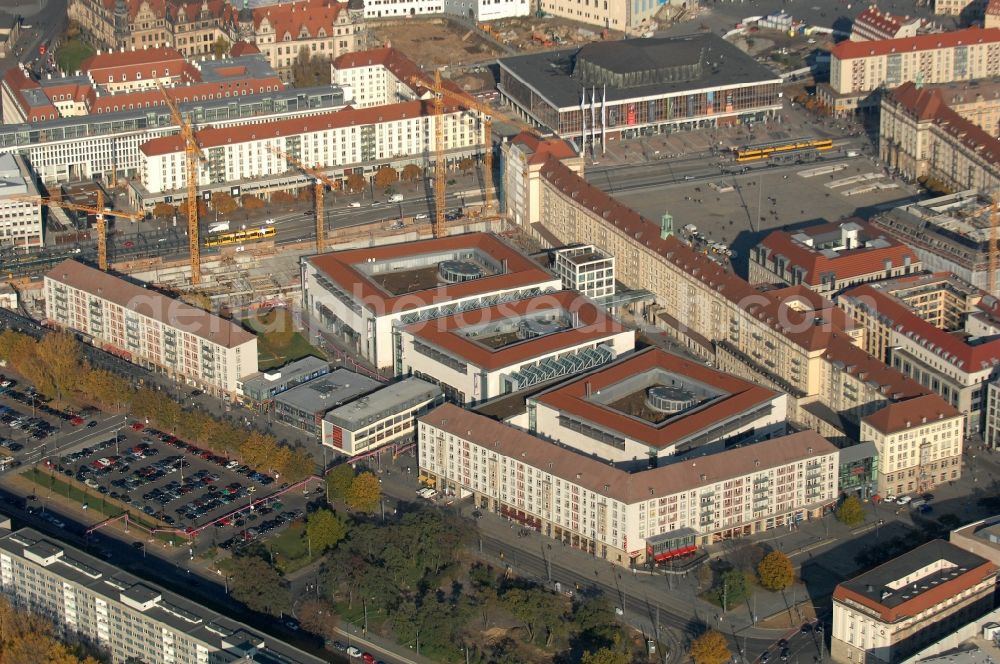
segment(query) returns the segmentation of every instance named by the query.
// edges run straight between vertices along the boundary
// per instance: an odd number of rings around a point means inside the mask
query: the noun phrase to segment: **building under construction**
[[[995,279],[991,277],[991,265],[990,256],[993,207],[991,197],[974,189],[902,206],[877,216],[871,220],[873,224],[912,248],[918,255],[925,269],[934,272],[951,272],[977,287],[998,296]]]

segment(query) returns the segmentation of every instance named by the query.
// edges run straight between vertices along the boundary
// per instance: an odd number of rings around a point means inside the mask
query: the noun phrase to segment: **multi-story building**
[[[987,4],[983,12],[983,27],[988,28],[995,28],[1000,27],[1000,2],[997,0],[988,0]]]
[[[168,113],[162,93],[157,85],[165,86],[167,96],[177,103],[193,100],[229,99],[282,91],[285,86],[260,54],[249,54],[234,58],[188,62],[173,48],[148,48],[143,50],[100,54],[86,60],[75,75],[35,80],[25,69],[14,67],[5,72],[2,84],[3,120],[5,124],[32,123],[59,118],[100,115],[154,108]]]
[[[207,128],[196,132],[198,141],[207,158],[198,165],[199,183],[230,183],[241,186],[295,169],[284,157],[274,152],[274,147],[308,164],[336,165],[336,171],[329,173],[331,179],[341,183],[354,173],[372,174],[379,167],[386,165],[399,169],[408,164],[430,165],[435,157],[435,131],[432,110],[428,102],[418,100],[364,109],[350,108],[309,117],[221,128]],[[151,140],[140,147],[142,157],[141,176],[144,192],[155,195],[174,192],[180,194],[186,185],[184,141],[180,135],[175,134]],[[457,106],[446,106],[443,117],[445,157],[449,163],[480,155],[483,143],[483,127],[478,117]]]
[[[269,410],[275,396],[302,383],[313,380],[330,372],[330,363],[313,356],[306,357],[289,363],[279,368],[251,374],[242,378],[238,384],[241,402],[248,407],[260,410]]]
[[[488,21],[530,15],[536,6],[527,0],[367,0],[364,3],[364,16],[368,19],[400,18],[432,14],[450,14],[477,21]]]
[[[583,147],[606,145],[607,140],[696,128],[766,121],[782,109],[781,77],[714,33],[706,32],[674,37],[595,42],[576,48],[507,57],[499,60],[500,76],[498,89],[501,95],[523,118]]]
[[[595,28],[619,31],[629,34],[641,33],[661,10],[665,4],[678,5],[683,4],[678,0],[665,0],[662,4],[640,0],[628,0],[621,2],[610,2],[606,5],[597,2],[581,4],[570,0],[541,0],[537,6],[540,11],[546,14],[591,26]]]
[[[862,419],[860,440],[874,443],[878,454],[877,488],[882,495],[903,495],[915,492],[926,492],[945,482],[957,479],[961,473],[961,462],[964,433],[964,419],[959,411],[932,395],[925,395],[902,402],[891,404]]]
[[[475,310],[463,310],[453,314],[396,327],[393,332],[395,353],[394,368],[396,374],[413,374],[440,385],[449,399],[460,404],[472,404],[556,378],[592,369],[634,349],[635,333],[620,324],[594,303],[573,291],[560,291]]]
[[[15,606],[46,617],[68,636],[82,639],[102,649],[115,662],[145,662],[149,664],[203,664],[209,662],[280,662],[284,664],[321,664],[322,660],[275,639],[180,595],[145,581],[103,560],[48,538],[39,532],[27,527],[11,532],[9,519],[0,522],[0,592]]]
[[[428,82],[429,78],[416,63],[399,50],[391,47],[383,47],[374,49],[345,53],[335,58],[331,63],[331,83],[351,90],[354,101],[353,106],[359,108],[387,105],[421,98],[416,89],[418,82]]]
[[[309,381],[303,382],[274,396],[273,409],[277,420],[303,430],[318,437],[321,433],[323,417],[330,411],[378,389],[382,384],[376,379],[343,368],[339,368]]]
[[[141,171],[139,146],[157,137],[173,134],[178,131],[170,112],[160,97],[149,101],[149,107],[114,110],[113,106],[101,115],[75,117],[12,125],[0,125],[0,152],[18,153],[25,156],[40,179],[47,184],[59,184],[100,178],[106,181],[136,177]],[[320,114],[343,107],[350,102],[339,87],[324,86],[319,88],[296,89],[240,95],[238,100],[221,92],[199,100],[178,98],[178,106],[184,116],[197,118],[199,122],[217,128]],[[284,175],[286,189],[309,184],[313,180],[301,172]]]
[[[544,140],[537,136],[528,132],[522,132],[512,139],[501,144],[503,170],[502,205],[508,219],[519,225],[526,226],[540,221],[538,208],[540,171],[542,167],[550,157],[560,160],[575,172],[582,174],[584,167],[584,157],[566,140],[554,139]]]
[[[257,371],[257,338],[236,324],[142,286],[72,260],[65,260],[44,275],[45,316],[49,324],[81,333],[87,341],[138,365],[157,370],[212,394],[232,399],[237,398],[239,380]]]
[[[39,196],[34,176],[22,157],[0,152],[0,246],[41,247],[44,241],[43,222],[41,207],[37,202],[30,202],[23,198]]]
[[[916,17],[893,15],[887,12],[880,11],[877,6],[871,5],[854,19],[850,36],[850,41],[875,41],[913,37],[917,35],[919,29],[926,26],[926,21]]]
[[[327,412],[321,423],[321,443],[350,457],[389,445],[408,444],[414,442],[417,418],[444,402],[442,390],[436,385],[414,377],[410,377],[380,388],[361,397]]]
[[[729,537],[740,537],[819,516],[837,500],[837,448],[810,429],[709,455],[630,472],[598,456],[593,456],[556,444],[452,404],[445,404],[419,419],[418,464],[426,482],[465,498],[471,495],[474,505],[517,521],[544,534],[618,565],[653,566]]]
[[[749,263],[749,280],[751,284],[772,283],[791,285],[802,284],[817,292],[828,296],[854,284],[918,272],[922,268],[916,254],[906,246],[860,219],[850,219],[845,221],[811,226],[795,232],[776,230],[771,232],[755,247],[751,249]]]
[[[986,402],[982,432],[984,442],[992,449],[1000,448],[1000,375],[991,379],[987,385],[986,390]]]
[[[921,85],[988,78],[1000,75],[1000,29],[987,29],[971,27],[951,32],[919,35],[911,37],[878,41],[842,41],[831,49],[830,83],[818,86],[817,97],[833,113],[839,115],[850,113],[866,108],[877,108],[880,96],[877,92],[884,88],[892,89],[908,81],[918,81]]]
[[[989,195],[973,189],[901,206],[871,218],[872,224],[911,247],[919,257],[924,268],[931,271],[952,273],[962,280],[987,293],[992,289],[989,267],[991,214],[991,201]]]
[[[787,420],[787,396],[654,348],[650,348],[597,368],[527,398],[526,422],[514,421],[536,434],[625,468],[638,469],[670,462],[672,457],[697,457],[784,433]]]
[[[931,275],[891,281],[881,284],[866,284],[846,290],[836,301],[865,329],[865,346],[868,351],[937,394],[963,414],[967,431],[979,433],[982,429],[987,396],[987,384],[1000,360],[1000,342],[995,314],[975,293],[961,294],[958,280]],[[935,316],[927,314],[936,310],[949,313]],[[977,306],[975,315],[967,313],[970,306]],[[949,323],[958,320],[958,325],[950,328]]]
[[[564,288],[577,291],[588,297],[599,301],[615,294],[615,284],[614,257],[606,255],[590,244],[558,249],[553,252],[553,265],[555,273],[562,281]]]
[[[943,540],[932,540],[872,570],[837,585],[833,595],[833,613],[831,637],[831,658],[839,664],[888,664],[899,662],[962,625],[990,611],[996,586],[997,566],[981,557]]]
[[[322,330],[340,336],[366,359],[381,368],[392,368],[394,356],[394,328],[428,319],[519,300],[562,288],[560,281],[497,237],[486,233],[471,233],[422,241],[369,247],[328,253],[304,258],[302,265],[302,301],[306,316]]]
[[[993,516],[973,523],[968,524],[951,531],[949,541],[953,544],[988,560],[994,564],[1000,566],[1000,516]]]
[[[967,20],[973,20],[981,16],[989,0],[934,0],[933,5],[934,13],[938,15],[943,15],[961,17]]]

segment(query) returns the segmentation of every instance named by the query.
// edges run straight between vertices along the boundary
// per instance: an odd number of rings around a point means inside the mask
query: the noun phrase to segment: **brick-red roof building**
[[[883,434],[891,434],[908,429],[914,426],[937,420],[948,419],[960,416],[960,412],[935,394],[927,394],[903,401],[889,404],[872,414],[861,419]]]
[[[347,3],[339,3],[333,0],[298,0],[298,1],[252,8],[254,27],[258,30],[265,19],[274,30],[277,41],[296,40],[307,38],[317,38],[322,31],[327,37],[333,36],[332,27],[336,22],[341,12],[347,9]]]
[[[991,43],[1000,42],[1000,28],[989,28],[972,27],[960,30],[879,41],[841,41],[832,48],[831,56],[843,60],[910,51],[918,51],[929,50],[981,43]]]

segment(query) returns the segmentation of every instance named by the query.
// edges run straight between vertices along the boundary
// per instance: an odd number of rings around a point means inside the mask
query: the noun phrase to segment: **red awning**
[[[654,559],[658,562],[678,557],[697,551],[697,546],[693,545],[689,545],[675,550],[662,552],[654,556]]]

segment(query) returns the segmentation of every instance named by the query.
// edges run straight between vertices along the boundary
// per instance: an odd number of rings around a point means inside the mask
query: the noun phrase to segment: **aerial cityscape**
[[[1000,0],[173,0],[0,0],[0,664],[463,664],[992,664],[1000,659]]]

